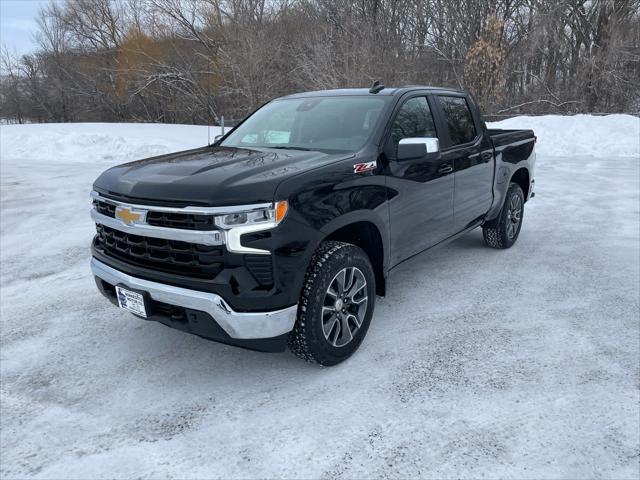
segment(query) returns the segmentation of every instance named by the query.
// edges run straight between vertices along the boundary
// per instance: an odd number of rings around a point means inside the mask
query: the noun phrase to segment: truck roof
[[[378,93],[370,93],[369,88],[357,88],[335,89],[301,92],[279,97],[280,99],[289,98],[317,97],[330,96],[367,96],[371,95],[386,96],[392,96],[416,90],[425,90],[442,92],[457,93],[457,94],[466,93],[465,91],[450,88],[418,85],[409,85],[398,87],[386,87]]]

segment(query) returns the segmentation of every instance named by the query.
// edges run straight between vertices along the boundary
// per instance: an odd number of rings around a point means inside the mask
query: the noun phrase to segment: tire
[[[512,182],[509,186],[503,206],[497,218],[483,225],[483,234],[485,242],[489,247],[501,249],[510,248],[516,241],[519,235],[522,225],[524,209],[524,195],[521,187],[517,184]]]
[[[335,365],[347,359],[357,350],[366,334],[371,321],[375,304],[375,275],[370,261],[366,253],[355,245],[334,241],[326,241],[321,244],[313,255],[307,270],[300,298],[296,322],[288,338],[289,349],[297,356],[309,362],[327,366]],[[337,295],[340,291],[341,285],[348,288],[343,288],[343,295]]]

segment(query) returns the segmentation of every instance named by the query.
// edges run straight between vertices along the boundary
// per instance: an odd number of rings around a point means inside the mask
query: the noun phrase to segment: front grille
[[[110,204],[105,202],[101,202],[97,200],[93,200],[93,205],[97,212],[108,217],[115,218],[115,205]]]
[[[224,247],[204,245],[176,240],[168,240],[126,233],[101,224],[96,224],[97,234],[94,244],[97,250],[107,256],[137,267],[188,277],[202,279],[213,279],[225,268],[233,269],[244,266],[262,289],[271,288],[275,282],[271,255],[245,255],[239,258],[232,256],[225,261],[225,255],[229,255]],[[216,230],[213,215],[167,212],[146,210],[146,223],[151,226],[196,231],[209,231]],[[111,218],[115,218],[116,205],[94,198],[93,205],[97,212]],[[269,236],[269,232],[257,235]],[[230,281],[238,281],[233,276]]]
[[[150,225],[160,227],[204,231],[215,230],[214,216],[205,214],[173,213],[158,211],[148,210],[146,216],[146,222]],[[94,199],[93,205],[97,212],[111,218],[115,218],[115,214],[116,206],[110,203]]]
[[[148,211],[146,219],[148,224],[159,227],[174,228],[192,230],[212,230],[216,229],[213,215],[195,214],[171,213],[156,211]]]
[[[180,241],[160,239],[129,234],[100,224],[96,225],[97,233],[95,246],[103,251],[106,255],[136,266],[174,274],[198,278],[214,278],[224,267],[224,250],[220,247],[195,244]]]

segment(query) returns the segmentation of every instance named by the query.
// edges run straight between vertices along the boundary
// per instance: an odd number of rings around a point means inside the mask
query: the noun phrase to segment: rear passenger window
[[[429,137],[437,137],[434,122],[426,97],[416,97],[408,100],[402,105],[392,125],[391,132],[391,138],[394,145],[397,146],[400,140],[404,138]]]
[[[476,136],[476,130],[471,113],[465,98],[457,97],[439,96],[446,118],[450,137],[453,145],[457,145],[467,143],[473,141]]]

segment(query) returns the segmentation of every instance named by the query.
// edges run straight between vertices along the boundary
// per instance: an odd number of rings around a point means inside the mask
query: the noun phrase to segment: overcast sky
[[[34,50],[36,46],[33,36],[36,26],[35,18],[38,12],[39,8],[48,4],[51,0],[0,0],[0,45],[5,46],[12,52],[23,54],[29,53]]]

